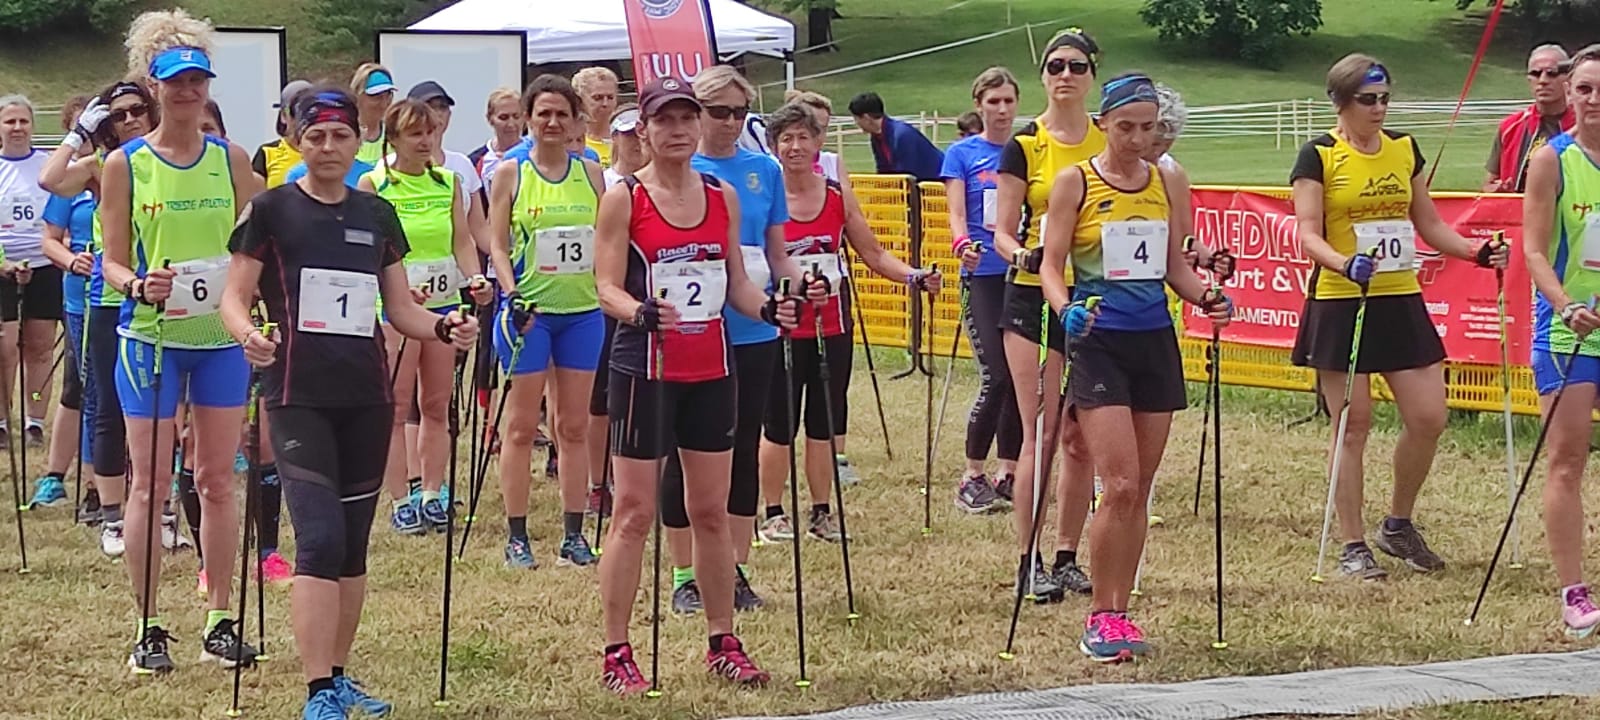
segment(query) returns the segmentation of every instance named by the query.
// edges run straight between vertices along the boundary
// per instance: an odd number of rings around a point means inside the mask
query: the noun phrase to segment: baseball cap
[[[628,106],[615,111],[610,121],[610,132],[614,134],[619,133],[633,133],[638,125],[640,112],[637,106]]]
[[[453,107],[455,102],[439,83],[430,80],[422,82],[410,89],[407,96],[410,99],[427,102],[437,99],[443,100],[448,105]]]
[[[389,72],[382,70],[373,70],[367,77],[363,87],[363,95],[377,95],[398,90]]]
[[[205,51],[195,47],[182,46],[168,49],[156,55],[150,63],[149,74],[158,81],[166,81],[185,71],[198,70],[215,79],[216,73],[212,70],[210,58]]]
[[[685,101],[693,104],[697,111],[703,108],[694,94],[688,82],[671,76],[664,76],[647,83],[639,94],[641,113],[646,116],[652,116],[660,112],[667,104],[677,101]]]
[[[293,108],[295,97],[299,94],[314,87],[310,82],[303,80],[294,80],[285,85],[280,94],[280,101],[273,106],[279,109],[286,107]]]

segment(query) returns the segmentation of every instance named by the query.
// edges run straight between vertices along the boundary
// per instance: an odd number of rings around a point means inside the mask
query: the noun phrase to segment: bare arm
[[[474,212],[468,210],[463,193],[459,192],[452,193],[452,254],[463,277],[471,278],[479,273],[479,264],[474,235],[469,217]],[[461,179],[458,173],[456,179],[456,187],[461,188]]]
[[[1481,190],[1486,193],[1496,193],[1501,191],[1501,182],[1494,172],[1486,173],[1486,177]]]
[[[364,174],[358,179],[357,189],[369,193],[376,194],[376,187],[368,176]]]
[[[802,271],[787,253],[783,225],[773,225],[766,228],[764,250],[775,288],[779,286],[781,278],[790,278],[795,288],[801,288]],[[725,191],[732,199],[730,206],[737,207],[737,196],[729,189]],[[734,220],[733,225],[738,226],[737,215],[733,215]],[[739,245],[737,235],[734,247]]]
[[[1168,260],[1166,274],[1166,282],[1182,299],[1193,304],[1199,304],[1208,288],[1189,265],[1185,257],[1183,244],[1193,228],[1190,189],[1186,174],[1180,168],[1173,170],[1159,169],[1168,196],[1169,218]]]
[[[968,234],[965,181],[959,178],[949,178],[944,181],[946,191],[945,195],[948,209],[948,222],[953,238],[959,238]]]
[[[1530,277],[1537,291],[1558,311],[1576,300],[1568,295],[1547,254],[1548,239],[1552,237],[1557,216],[1556,198],[1559,190],[1560,174],[1557,156],[1552,148],[1540,147],[1529,159],[1525,192],[1523,198],[1523,252]]]
[[[72,265],[75,255],[67,245],[66,236],[66,229],[47,223],[43,230],[41,248],[48,259],[57,267],[67,272],[72,272]]]
[[[131,266],[131,188],[130,167],[126,155],[119,149],[107,157],[101,182],[101,196],[99,206],[102,224],[103,273],[105,280],[112,288],[121,289],[138,276]]]
[[[515,164],[502,163],[495,168],[490,186],[489,218],[490,222],[489,232],[490,240],[489,251],[490,261],[502,290],[507,294],[514,292],[517,284],[510,259],[511,225],[511,213],[517,191],[518,175]]]
[[[223,323],[232,337],[242,345],[256,328],[249,309],[254,305],[263,266],[261,261],[245,253],[235,251],[230,260],[224,294],[221,300],[220,311]]]
[[[1043,256],[1040,269],[1041,287],[1047,302],[1059,313],[1072,302],[1065,280],[1065,270],[1071,259],[1071,247],[1077,224],[1077,210],[1082,202],[1085,183],[1081,169],[1073,165],[1057,174],[1053,183],[1049,200]]]
[[[1026,197],[1026,184],[1022,179],[1010,174],[1002,173],[997,178],[997,193],[996,228],[994,233],[995,245],[1002,258],[1011,258],[1016,251],[1022,247],[1016,235],[1021,217],[1021,209]]]
[[[1334,249],[1324,237],[1324,185],[1310,178],[1300,178],[1293,181],[1292,192],[1293,207],[1297,222],[1297,231],[1303,252],[1315,263],[1333,272],[1342,274],[1348,258]]]
[[[228,148],[228,155],[235,198],[234,207],[236,218],[255,197],[265,190],[263,181],[254,174],[247,151],[241,146],[231,143]]]
[[[760,318],[767,298],[763,288],[757,288],[749,279],[743,266],[742,252],[728,252],[727,257],[728,290],[727,301],[740,313],[753,318]],[[722,181],[723,195],[727,208],[728,217],[735,220],[729,223],[729,248],[738,248],[740,244],[740,228],[737,220],[740,216],[740,212],[737,194],[730,184]],[[787,273],[798,280],[798,271],[794,263],[783,253],[784,266],[773,266],[773,278],[781,278]],[[772,257],[773,238],[776,237],[779,251],[783,252],[783,238],[781,226],[768,227],[767,241],[769,263]]]
[[[380,291],[384,301],[383,306],[389,323],[404,336],[421,341],[435,341],[439,339],[435,332],[435,328],[441,317],[413,301],[403,263],[393,263],[382,269],[379,277]]]
[[[1475,260],[1475,244],[1463,237],[1442,220],[1430,195],[1426,176],[1420,172],[1412,178],[1412,197],[1409,207],[1409,213],[1412,223],[1425,244],[1448,255],[1462,259]]]
[[[601,200],[596,225],[595,271],[597,291],[602,310],[608,315],[622,322],[632,322],[642,302],[630,295],[625,287],[629,239],[628,230],[631,219],[631,207],[630,188],[624,183],[620,183],[607,191]]]
[[[71,197],[83,192],[94,179],[99,169],[99,163],[93,154],[80,157],[77,151],[66,145],[61,145],[49,157],[39,176],[39,186],[55,195]]]

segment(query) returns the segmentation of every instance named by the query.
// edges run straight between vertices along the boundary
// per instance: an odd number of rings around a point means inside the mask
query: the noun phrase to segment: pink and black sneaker
[[[637,664],[634,660],[631,645],[623,644],[614,651],[605,653],[603,663],[602,683],[610,691],[620,696],[630,696],[648,691],[652,685],[643,676]]]
[[[731,634],[723,634],[712,639],[713,649],[708,650],[706,658],[709,671],[740,685],[749,686],[763,686],[771,679],[769,673],[758,668],[746,654],[740,641]]]

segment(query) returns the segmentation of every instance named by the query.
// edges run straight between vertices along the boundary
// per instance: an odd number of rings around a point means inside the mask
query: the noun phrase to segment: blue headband
[[[1152,79],[1144,75],[1130,75],[1109,81],[1102,86],[1100,112],[1102,116],[1114,110],[1127,105],[1140,102],[1159,103],[1159,98]]]
[[[205,50],[195,47],[181,46],[168,49],[157,54],[151,61],[149,67],[149,75],[159,81],[168,81],[184,71],[197,70],[213,78],[217,76],[212,68],[210,59]]]
[[[1363,78],[1363,84],[1391,84],[1391,79],[1384,65],[1375,62],[1366,72]]]

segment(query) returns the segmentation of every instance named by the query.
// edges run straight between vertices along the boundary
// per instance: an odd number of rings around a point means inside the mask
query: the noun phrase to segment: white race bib
[[[0,226],[6,227],[9,232],[19,234],[31,234],[39,231],[43,223],[42,206],[37,197],[27,194],[0,196]]]
[[[992,232],[996,229],[997,209],[997,189],[992,188],[982,189],[982,225],[984,229]]]
[[[1586,217],[1583,235],[1582,265],[1585,270],[1600,270],[1600,213],[1591,213]]]
[[[406,260],[405,264],[409,287],[422,289],[428,298],[425,304],[443,300],[456,301],[455,295],[465,283],[453,258],[444,258],[435,260],[421,261]]]
[[[1161,280],[1165,278],[1169,236],[1168,223],[1164,220],[1109,221],[1101,225],[1101,246],[1105,278],[1114,281]]]
[[[594,230],[593,226],[567,226],[536,230],[535,253],[538,272],[557,275],[588,273],[593,272]]]
[[[1358,222],[1354,226],[1358,252],[1364,254],[1376,249],[1376,272],[1414,271],[1415,233],[1412,223],[1406,220]]]
[[[165,318],[170,319],[185,319],[211,315],[218,312],[225,287],[229,261],[229,256],[224,255],[171,264],[170,268],[176,275],[171,295],[165,302]]]
[[[680,314],[681,320],[687,323],[704,323],[721,317],[726,296],[727,280],[725,261],[720,260],[698,261],[651,264],[652,296],[662,297],[674,305]]]
[[[375,274],[306,267],[301,272],[297,330],[304,332],[343,335],[370,338],[374,335],[379,291],[378,280]]]
[[[826,277],[830,283],[830,296],[837,296],[841,289],[844,276],[843,265],[839,255],[831,253],[818,253],[793,256],[793,261],[803,273],[808,272]]]
[[[771,280],[771,270],[767,260],[764,247],[741,246],[740,249],[746,274],[754,285],[764,292],[770,290]]]

